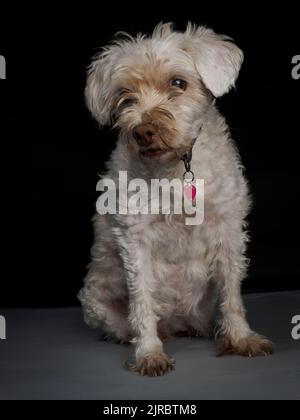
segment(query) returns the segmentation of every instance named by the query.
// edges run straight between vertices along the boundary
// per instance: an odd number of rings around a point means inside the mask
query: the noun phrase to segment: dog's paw
[[[137,373],[143,376],[150,376],[152,377],[161,376],[170,372],[175,369],[174,364],[175,366],[175,360],[167,357],[165,353],[161,352],[155,352],[145,357],[140,360],[135,364],[131,364],[127,363],[127,368],[133,372]]]
[[[233,342],[230,337],[222,337],[219,343],[217,356],[219,357],[227,355],[238,355],[246,357],[250,357],[267,356],[272,355],[274,351],[273,343],[264,337],[260,335],[253,333],[247,337],[242,339],[237,342]]]
[[[109,334],[105,334],[107,335],[103,335],[98,339],[109,342],[113,344],[124,345],[128,345],[131,343],[132,339],[132,337],[131,336],[120,338],[117,337]]]
[[[196,338],[203,337],[203,334],[199,331],[191,327],[186,330],[178,331],[175,334],[176,337],[179,338],[191,338],[198,337]]]

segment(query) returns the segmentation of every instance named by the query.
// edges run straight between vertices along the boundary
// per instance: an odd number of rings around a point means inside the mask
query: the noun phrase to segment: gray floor
[[[89,329],[83,324],[80,308],[23,310],[19,309],[0,310],[0,314],[6,316],[7,328],[7,341],[0,340],[0,399],[194,399],[300,399],[300,341],[294,341],[291,336],[291,320],[294,315],[300,315],[300,291],[244,296],[251,325],[255,329],[271,338],[276,346],[276,354],[268,358],[246,359],[238,357],[216,358],[214,354],[214,344],[208,340],[198,339],[177,339],[165,345],[167,353],[176,358],[176,371],[164,377],[158,378],[139,377],[128,372],[123,368],[123,362],[132,355],[132,346],[123,346],[99,340],[99,333]]]

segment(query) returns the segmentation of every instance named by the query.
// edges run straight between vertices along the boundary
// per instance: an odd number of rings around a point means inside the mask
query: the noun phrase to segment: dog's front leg
[[[129,319],[136,336],[136,340],[135,365],[128,365],[132,370],[138,372],[142,375],[157,376],[163,375],[173,369],[174,361],[169,359],[163,351],[162,343],[158,336],[157,329],[158,318],[155,312],[155,302],[152,296],[152,291],[155,286],[154,282],[152,266],[151,249],[151,239],[147,235],[147,229],[142,230],[139,228],[132,227],[118,236],[118,240],[120,251],[124,264],[128,288],[130,306]]]
[[[245,235],[241,232],[238,241],[236,236],[230,242],[230,231],[222,242],[222,248],[218,257],[217,270],[217,279],[221,282],[220,305],[220,312],[221,316],[217,333],[219,344],[219,356],[230,354],[235,354],[248,357],[272,355],[273,350],[273,346],[271,342],[264,337],[252,331],[246,319],[246,315],[241,295],[241,281],[246,270],[246,262],[243,253],[244,248],[243,243]],[[239,245],[234,248],[233,244]]]

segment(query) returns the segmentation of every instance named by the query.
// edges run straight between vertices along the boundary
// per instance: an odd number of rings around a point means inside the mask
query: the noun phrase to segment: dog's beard
[[[172,163],[176,164],[181,160],[185,154],[190,152],[194,144],[195,139],[190,138],[188,139],[171,143],[162,140],[159,144],[153,144],[147,147],[139,146],[136,144],[134,139],[130,138],[128,141],[128,149],[130,153],[132,153],[133,157],[146,165],[161,165],[165,163]]]
[[[149,121],[155,129],[154,138],[149,144],[137,141],[134,137],[134,129],[137,124],[128,118],[126,121],[126,115],[129,111],[125,112],[125,116],[121,114],[116,124],[116,128],[119,129],[121,136],[127,143],[129,152],[133,153],[135,159],[140,160],[146,164],[165,162],[169,161],[174,162],[179,162],[185,154],[189,152],[193,146],[196,136],[192,137],[191,133],[195,132],[195,128],[192,129],[190,125],[185,121],[180,124],[174,115],[166,110],[163,113],[160,108],[157,112],[148,113],[147,117]]]

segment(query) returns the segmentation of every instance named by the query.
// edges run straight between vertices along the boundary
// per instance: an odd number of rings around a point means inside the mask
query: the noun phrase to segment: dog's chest
[[[205,295],[213,272],[217,251],[216,245],[211,234],[211,227],[205,224],[197,227],[188,227],[176,224],[172,226],[164,225],[159,226],[159,235],[153,245],[152,260],[152,265],[155,282],[156,283],[155,292],[156,299],[160,302],[165,311],[180,314],[197,305]]]

